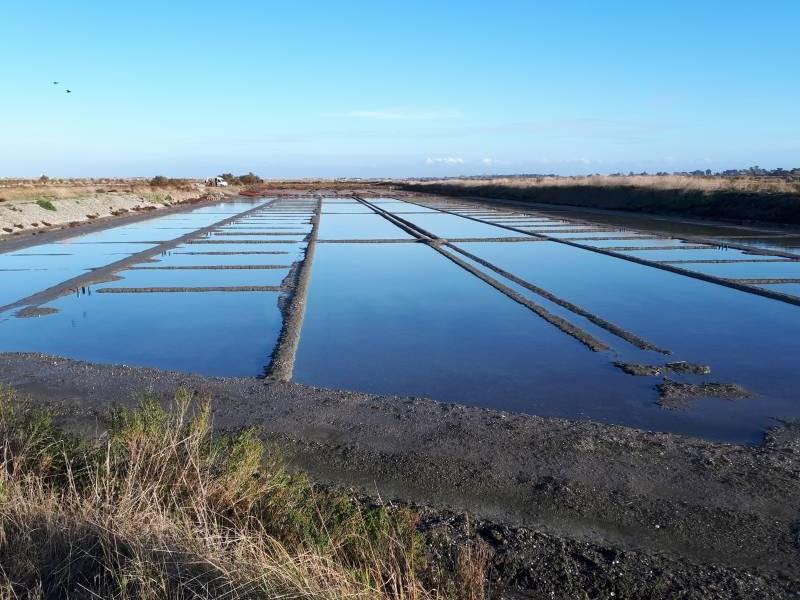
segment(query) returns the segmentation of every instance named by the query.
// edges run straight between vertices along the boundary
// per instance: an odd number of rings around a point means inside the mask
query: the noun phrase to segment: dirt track
[[[226,430],[255,425],[288,456],[292,464],[306,469],[321,482],[354,487],[370,495],[436,507],[426,525],[442,524],[451,537],[464,528],[485,538],[497,551],[495,575],[515,590],[566,598],[580,597],[579,588],[604,597],[671,597],[679,592],[686,598],[779,598],[800,595],[800,507],[800,426],[788,425],[770,432],[760,447],[747,448],[594,423],[528,416],[438,403],[424,399],[376,396],[246,378],[209,378],[146,369],[97,365],[36,355],[0,354],[0,381],[31,394],[37,402],[58,410],[62,421],[81,431],[95,433],[103,428],[97,418],[114,402],[129,404],[145,389],[166,397],[181,385],[215,397],[215,425]],[[467,511],[489,522],[450,520],[446,510]]]

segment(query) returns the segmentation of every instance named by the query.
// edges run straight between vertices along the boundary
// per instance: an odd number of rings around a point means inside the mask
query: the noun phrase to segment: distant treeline
[[[236,176],[230,173],[224,173],[220,176],[230,185],[254,185],[263,183],[263,179],[251,172],[247,173],[248,174]]]
[[[234,175],[230,173],[224,173],[219,176],[230,185],[241,185],[245,186],[263,183],[263,179],[251,172],[243,175]],[[154,187],[178,187],[188,185],[193,182],[189,179],[177,178],[170,178],[160,175],[158,175],[149,180],[149,184]]]

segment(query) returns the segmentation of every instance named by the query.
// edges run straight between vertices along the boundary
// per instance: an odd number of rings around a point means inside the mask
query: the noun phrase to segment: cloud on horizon
[[[439,164],[452,165],[459,165],[464,164],[465,160],[460,157],[428,157],[426,160],[426,164],[431,165]]]

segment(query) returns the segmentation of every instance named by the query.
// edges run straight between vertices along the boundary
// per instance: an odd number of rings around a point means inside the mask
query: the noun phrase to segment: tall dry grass
[[[720,176],[702,177],[671,175],[660,176],[650,175],[616,176],[605,175],[564,177],[549,176],[533,177],[498,177],[413,181],[419,185],[444,185],[468,188],[486,186],[498,186],[521,189],[543,187],[637,187],[661,190],[697,191],[709,192],[730,191],[756,193],[783,193],[800,194],[800,180],[774,177],[728,177]]]
[[[74,438],[55,427],[50,415],[24,407],[15,392],[3,389],[0,393],[0,598],[159,598],[170,599],[201,598],[362,598],[423,599],[435,596],[419,579],[424,566],[421,541],[415,530],[415,515],[405,510],[382,507],[365,508],[344,495],[318,490],[302,475],[290,474],[269,454],[251,429],[232,435],[214,435],[209,404],[180,391],[171,410],[163,410],[153,398],[145,398],[136,409],[112,411],[107,437],[95,442]],[[484,583],[480,577],[462,595],[474,599]]]

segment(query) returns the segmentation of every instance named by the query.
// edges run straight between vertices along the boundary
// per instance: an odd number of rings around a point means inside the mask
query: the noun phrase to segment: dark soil
[[[622,370],[627,374],[635,376],[659,376],[663,373],[664,367],[656,365],[647,365],[632,363],[628,363],[618,361],[614,362],[614,366]]]
[[[678,362],[665,363],[665,368],[671,371],[678,373],[694,374],[703,375],[711,373],[711,367],[707,365],[698,364],[682,361]]]
[[[676,382],[665,378],[657,387],[659,394],[659,405],[666,408],[686,408],[691,399],[707,397],[731,399],[746,399],[754,396],[751,392],[737,384],[713,382],[693,383]]]
[[[50,307],[27,307],[20,310],[15,313],[15,316],[19,318],[32,318],[42,316],[50,315],[59,312],[58,309]]]
[[[698,364],[681,361],[672,362],[661,365],[649,365],[616,361],[613,365],[630,375],[639,376],[660,376],[666,371],[685,374],[703,375],[711,373],[711,367],[707,365]]]
[[[320,484],[351,487],[369,496],[426,507],[422,527],[429,532],[429,552],[446,552],[460,535],[482,540],[492,548],[493,594],[509,597],[559,598],[661,598],[791,598],[800,595],[800,551],[797,525],[800,521],[800,425],[790,423],[769,432],[761,446],[744,447],[591,422],[538,417],[402,397],[384,397],[247,378],[211,378],[147,369],[99,365],[31,354],[0,354],[0,383],[11,385],[58,413],[60,423],[77,432],[94,435],[103,432],[102,416],[112,403],[132,405],[145,389],[167,400],[180,385],[215,398],[215,425],[228,431],[254,425],[291,465],[308,471]]]

